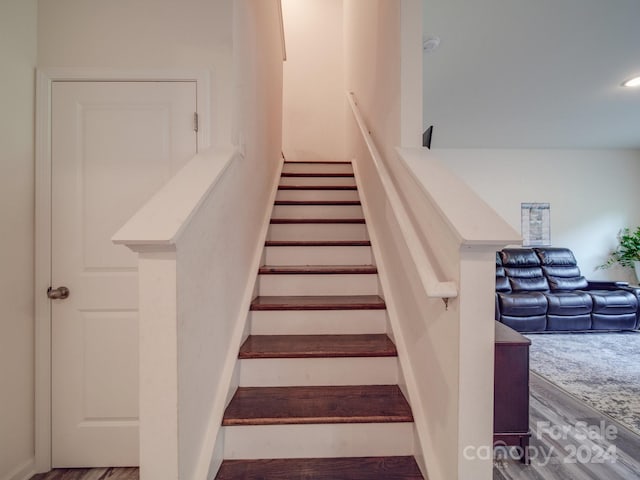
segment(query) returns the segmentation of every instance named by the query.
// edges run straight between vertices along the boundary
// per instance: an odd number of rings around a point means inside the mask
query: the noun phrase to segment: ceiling
[[[425,0],[424,36],[440,36],[441,42],[436,50],[424,53],[424,126],[434,125],[432,148],[640,148],[640,88],[632,89],[620,87],[623,81],[640,73],[640,0]]]

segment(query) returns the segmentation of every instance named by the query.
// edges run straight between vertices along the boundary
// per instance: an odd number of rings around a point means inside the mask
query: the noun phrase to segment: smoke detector
[[[431,36],[429,37],[424,39],[423,42],[423,50],[428,53],[433,51],[438,48],[438,47],[440,43],[440,38],[436,36]]]

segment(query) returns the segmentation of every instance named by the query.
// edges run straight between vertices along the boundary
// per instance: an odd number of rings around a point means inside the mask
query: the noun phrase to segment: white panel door
[[[105,466],[132,466],[138,464],[138,389],[137,258],[127,247],[113,245],[110,239],[135,211],[195,154],[197,141],[192,118],[196,109],[196,82],[54,82],[52,89],[52,287],[68,286],[69,298],[52,300],[52,462],[54,467]]]

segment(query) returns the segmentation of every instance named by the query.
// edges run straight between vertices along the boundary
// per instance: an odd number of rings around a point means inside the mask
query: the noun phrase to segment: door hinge
[[[194,114],[194,131],[197,132],[199,131],[199,119],[198,114],[196,111]]]

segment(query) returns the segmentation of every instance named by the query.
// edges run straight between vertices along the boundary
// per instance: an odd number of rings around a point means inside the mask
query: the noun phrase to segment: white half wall
[[[87,67],[125,69],[167,69],[171,68],[206,69],[211,70],[211,144],[224,145],[231,141],[232,91],[232,24],[233,0],[184,0],[179,2],[172,0],[101,1],[97,0],[40,0],[38,4],[38,67]]]
[[[612,268],[608,270],[600,270],[595,268],[605,262],[609,252],[617,245],[617,234],[622,227],[634,228],[640,224],[640,190],[637,183],[640,178],[640,150],[577,150],[537,149],[533,150],[493,149],[433,149],[433,154],[464,180],[517,231],[521,231],[520,207],[522,202],[549,202],[551,207],[551,239],[553,246],[569,248],[573,250],[583,274],[590,279],[628,280],[637,283],[630,269]]]
[[[0,118],[0,234],[2,241],[0,252],[0,299],[2,306],[0,313],[0,376],[2,383],[0,390],[0,480],[21,480],[33,472],[34,442],[34,310],[33,294],[34,196],[34,107],[37,17],[37,0],[3,0],[0,4],[0,58],[2,62],[0,69]]]
[[[284,64],[283,131],[283,150],[287,160],[346,160],[345,141],[345,122],[346,108],[344,79],[343,0],[282,0],[287,54],[287,60]]]
[[[463,248],[435,203],[418,192],[417,184],[409,178],[396,150],[396,146],[413,146],[420,141],[421,113],[421,66],[414,56],[421,53],[421,1],[345,0],[345,48],[347,90],[353,92],[360,112],[394,184],[420,228],[425,250],[438,260],[438,270],[444,279],[459,282],[460,298],[452,301],[447,311],[441,299],[428,299],[421,288],[415,264],[365,148],[355,129],[350,131],[348,146],[350,155],[355,159],[362,196],[366,198],[368,222],[376,232],[375,243],[381,254],[376,260],[388,282],[384,293],[389,307],[394,338],[401,351],[403,380],[399,383],[408,393],[416,419],[417,437],[416,456],[426,476],[433,480],[446,479],[485,479],[491,477],[491,462],[467,461],[462,452],[466,446],[489,445],[491,441],[492,398],[493,306],[482,300],[492,298],[493,252],[488,248],[484,251]],[[451,185],[450,191],[457,191],[456,181],[444,183],[439,174],[440,187]],[[468,333],[468,323],[474,323],[473,335]],[[484,287],[479,290],[475,285],[479,280]]]

